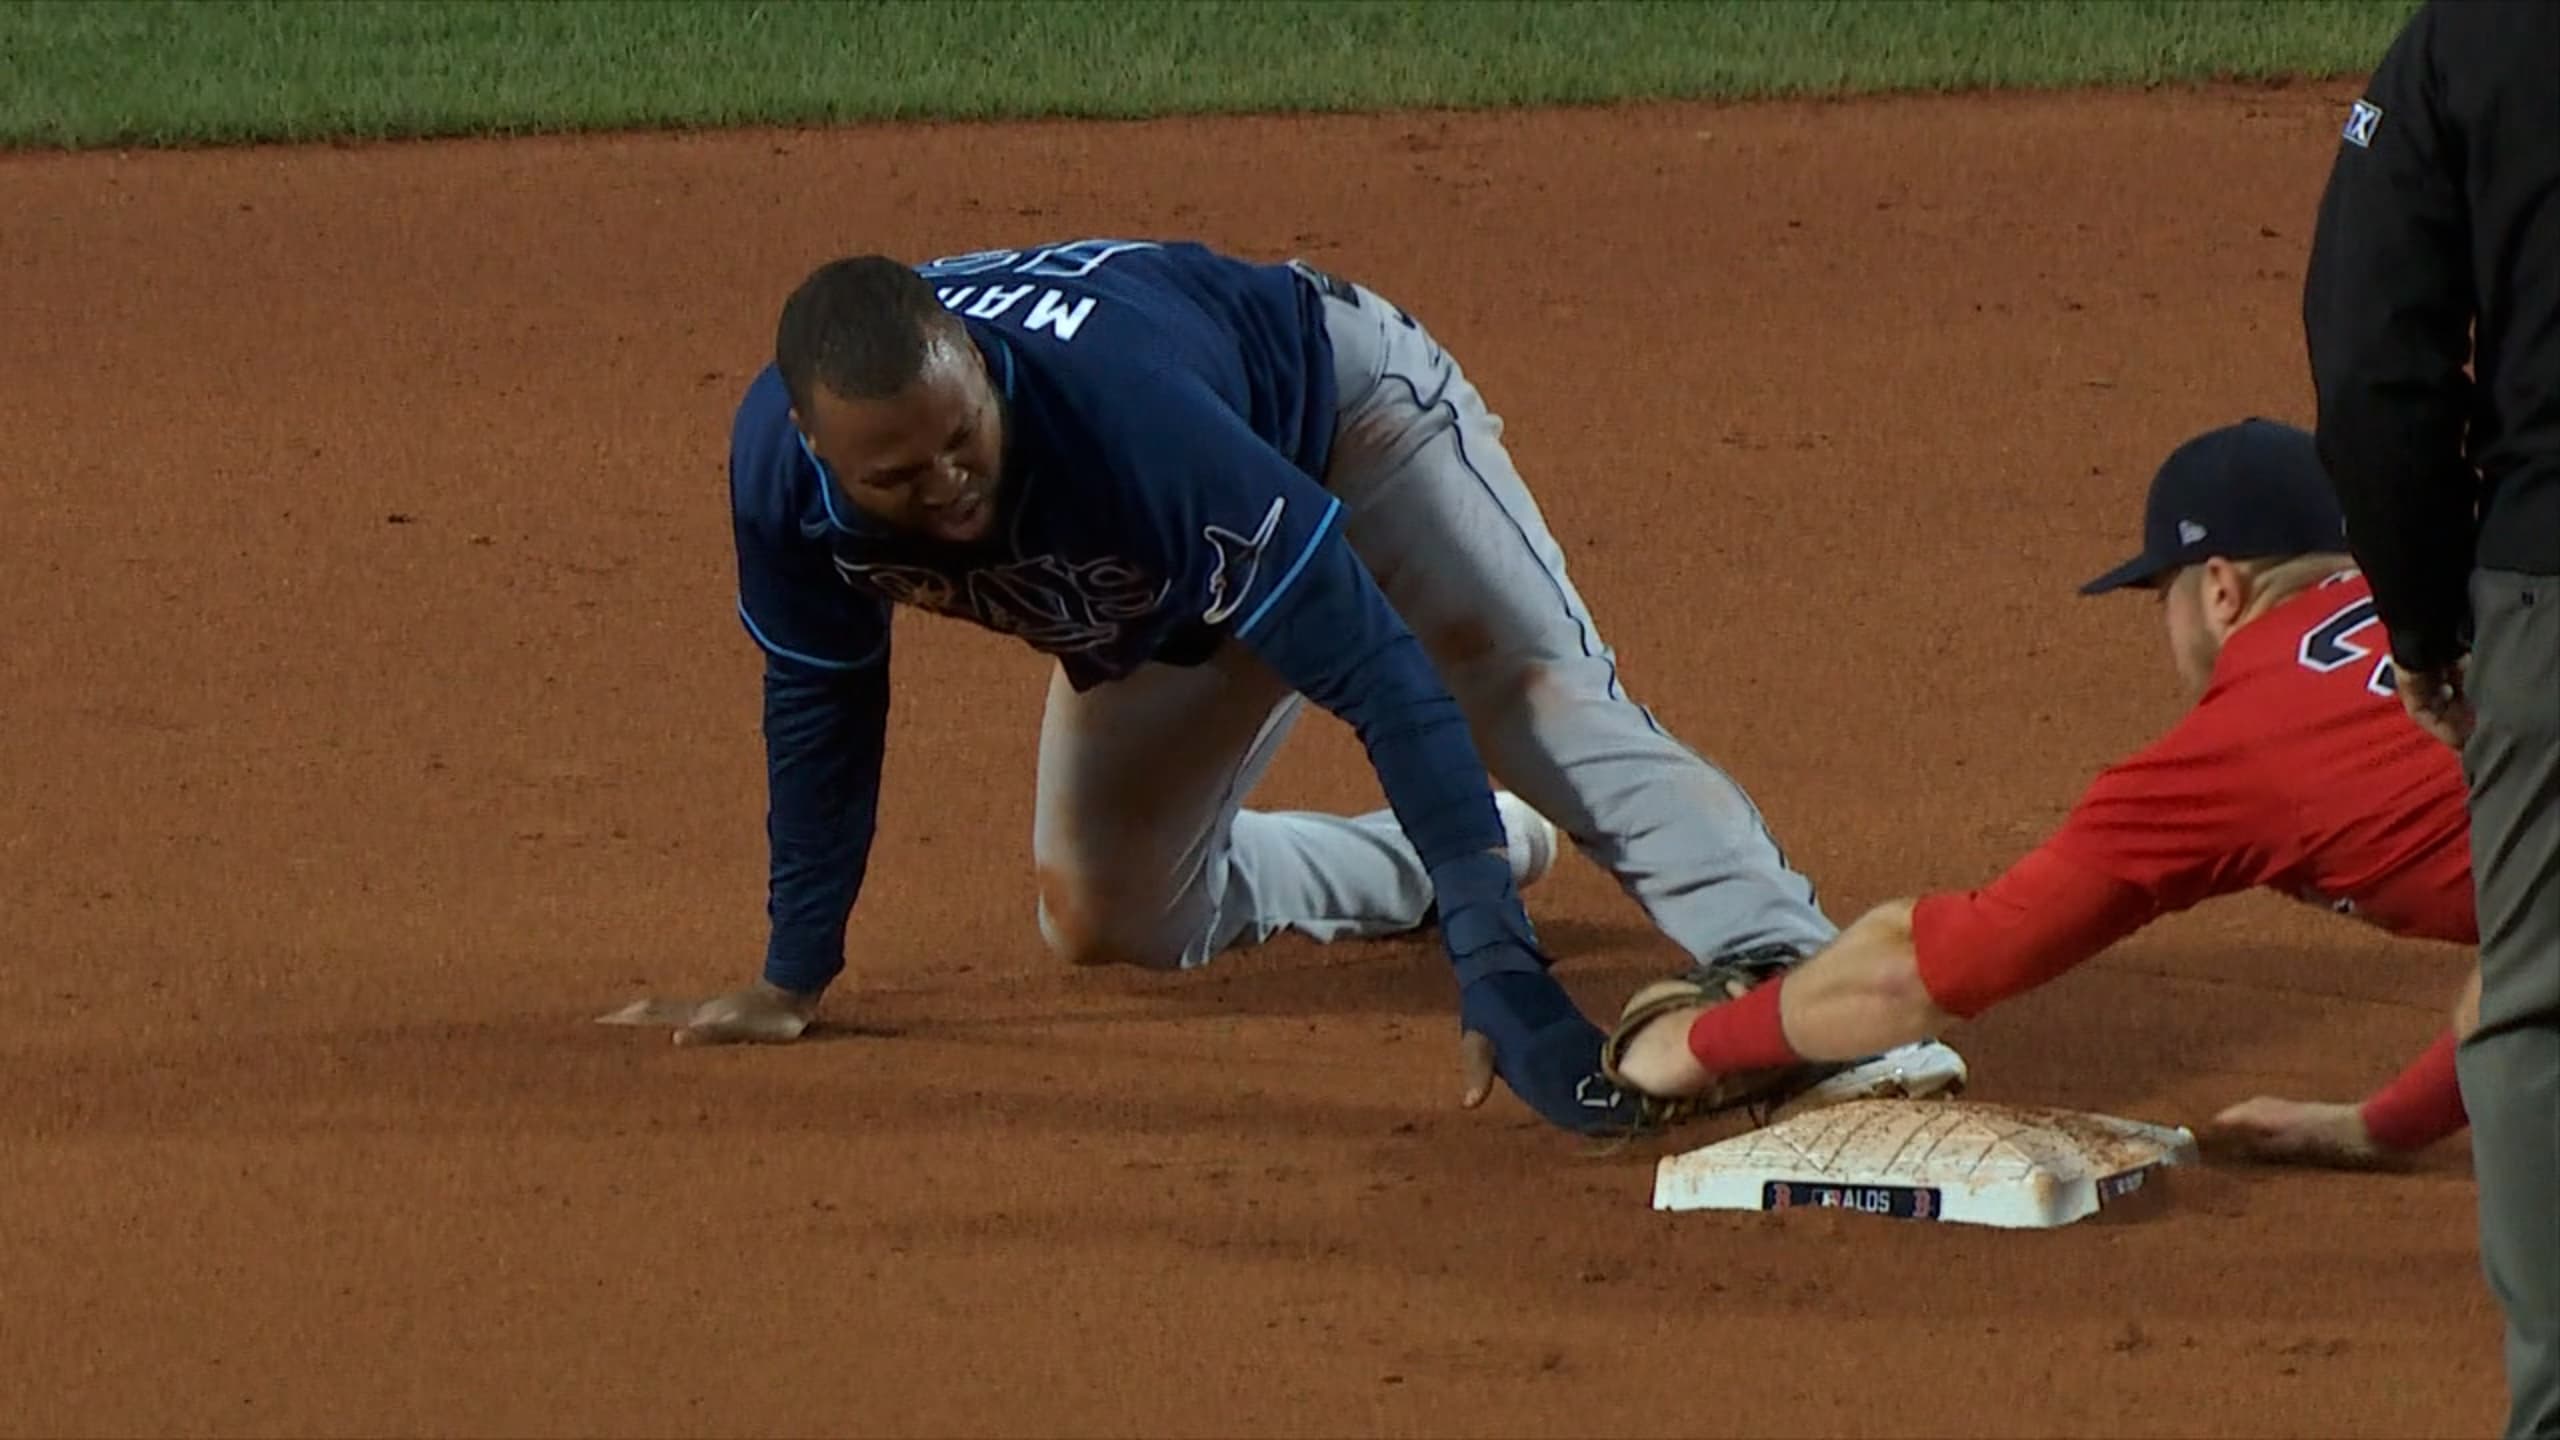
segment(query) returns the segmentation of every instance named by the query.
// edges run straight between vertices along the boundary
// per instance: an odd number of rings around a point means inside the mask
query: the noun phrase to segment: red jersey
[[[2394,691],[2385,634],[2361,574],[2347,569],[2285,601],[2229,637],[2204,696],[2170,733],[2101,773],[2049,841],[1981,891],[1925,896],[1914,909],[1913,932],[1919,975],[1941,1010],[1964,1017],[2060,974],[2160,916],[2220,895],[2265,887],[2408,936],[2477,944],[2465,781],[2457,754],[2410,721]]]

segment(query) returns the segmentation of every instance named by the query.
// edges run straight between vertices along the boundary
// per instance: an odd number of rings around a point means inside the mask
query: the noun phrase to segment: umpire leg
[[[2471,831],[2481,933],[2482,998],[2479,1028],[2457,1051],[2462,1087],[2472,1126],[2483,1268],[2506,1319],[2506,1363],[2512,1399],[2507,1437],[2560,1437],[2560,579],[2482,569],[2470,582],[2476,635],[2467,683],[2479,722],[2463,754],[2470,783]]]

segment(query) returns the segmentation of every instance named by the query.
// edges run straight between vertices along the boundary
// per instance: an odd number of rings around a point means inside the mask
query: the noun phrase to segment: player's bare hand
[[[2435,739],[2457,749],[2464,747],[2477,720],[2465,688],[2467,660],[2440,669],[2417,671],[2396,668],[2394,684],[2410,718]]]
[[[657,999],[640,1000],[597,1018],[599,1024],[672,1028],[674,1043],[681,1045],[756,1043],[786,1043],[799,1039],[814,1018],[820,997],[816,994],[790,991],[759,981],[749,987],[698,1002]]]
[[[2358,1106],[2259,1096],[2224,1109],[2197,1135],[2202,1148],[2229,1158],[2367,1169],[2393,1158],[2371,1140]]]
[[[1692,1097],[1706,1092],[1715,1079],[1696,1059],[1687,1045],[1687,1033],[1706,1007],[1690,1007],[1666,1011],[1653,1018],[1626,1040],[1616,1068],[1620,1080],[1646,1095],[1666,1099]]]
[[[1482,1033],[1468,1031],[1461,1034],[1460,1051],[1462,1078],[1461,1106],[1470,1109],[1477,1108],[1489,1097],[1497,1077],[1494,1043]]]

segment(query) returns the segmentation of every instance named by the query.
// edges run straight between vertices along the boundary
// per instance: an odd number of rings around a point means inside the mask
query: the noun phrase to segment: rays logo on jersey
[[[845,581],[874,590],[891,602],[970,621],[995,632],[1015,637],[1047,654],[1067,654],[1104,649],[1119,641],[1130,624],[1156,613],[1170,586],[1113,557],[1079,563],[1052,554],[967,570],[958,576],[928,566],[860,563],[838,555],[835,564]]]
[[[1203,535],[1217,554],[1208,583],[1209,601],[1201,617],[1204,624],[1217,625],[1229,619],[1254,587],[1263,555],[1276,531],[1287,502],[1285,497],[1274,499],[1254,534],[1249,537],[1215,524],[1204,527]]]

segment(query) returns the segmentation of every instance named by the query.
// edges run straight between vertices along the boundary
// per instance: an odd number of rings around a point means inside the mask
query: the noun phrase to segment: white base
[[[1661,1211],[1842,1208],[1897,1217],[2018,1228],[2050,1228],[2072,1223],[2137,1194],[2167,1165],[2193,1163],[2195,1140],[2188,1130],[2086,1112],[1952,1100],[1855,1099],[1810,1110],[1753,1131],[1658,1162],[1653,1207]]]

